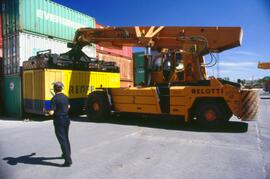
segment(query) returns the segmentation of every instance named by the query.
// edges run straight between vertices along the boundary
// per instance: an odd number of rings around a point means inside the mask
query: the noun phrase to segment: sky
[[[244,32],[243,37],[242,46],[222,52],[218,56],[218,65],[208,68],[208,76],[228,77],[234,81],[238,79],[246,79],[248,80],[261,78],[265,76],[270,76],[270,70],[263,70],[257,69],[257,62],[270,61],[270,0],[194,0],[190,1],[186,0],[99,0],[53,0],[53,1],[81,12],[95,18],[97,23],[110,26],[133,26],[137,25],[142,26],[217,26],[241,26]],[[205,60],[210,60],[209,55]]]

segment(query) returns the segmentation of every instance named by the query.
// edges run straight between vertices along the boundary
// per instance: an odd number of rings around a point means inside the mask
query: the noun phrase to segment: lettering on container
[[[69,88],[69,94],[87,94],[89,90],[89,85],[70,85]]]
[[[191,90],[192,94],[223,94],[223,89],[217,89],[219,88],[215,89],[193,89]]]
[[[86,25],[83,25],[78,23],[62,17],[58,16],[54,14],[49,13],[45,11],[38,9],[36,11],[36,17],[49,21],[60,24],[76,29],[83,27],[86,27]]]

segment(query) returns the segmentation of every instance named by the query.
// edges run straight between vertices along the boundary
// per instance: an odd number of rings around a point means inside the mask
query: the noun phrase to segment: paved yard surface
[[[262,99],[257,121],[245,123],[232,118],[232,122],[226,127],[206,131],[194,126],[190,126],[176,120],[164,120],[146,117],[142,118],[126,116],[119,119],[113,119],[102,123],[88,122],[85,117],[72,118],[70,133],[70,138],[72,150],[73,165],[69,168],[60,167],[64,160],[58,158],[61,153],[59,145],[54,134],[52,120],[40,120],[36,117],[27,121],[20,121],[9,119],[0,119],[0,178],[20,178],[24,179],[39,178],[70,178],[117,179],[136,178],[141,179],[158,178],[162,179],[171,178],[191,178],[242,179],[253,179],[270,178],[270,99]]]

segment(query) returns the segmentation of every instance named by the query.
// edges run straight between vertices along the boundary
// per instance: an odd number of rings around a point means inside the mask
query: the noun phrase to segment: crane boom
[[[259,62],[258,64],[258,68],[261,69],[270,69],[270,62]]]
[[[82,46],[92,43],[97,44],[104,47],[115,48],[121,48],[122,46],[143,47],[150,47],[153,49],[172,49],[177,50],[190,48],[190,46],[195,44],[201,47],[204,55],[210,52],[219,52],[235,47],[240,46],[242,38],[242,29],[239,27],[192,27],[170,26],[161,26],[157,27],[153,26],[144,26],[142,27],[136,26],[134,27],[106,27],[102,29],[88,28],[82,28],[78,29],[75,35],[73,43]]]

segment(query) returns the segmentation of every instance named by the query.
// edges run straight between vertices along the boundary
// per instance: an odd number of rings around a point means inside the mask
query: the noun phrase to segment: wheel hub
[[[211,109],[210,109],[204,113],[206,114],[204,115],[206,120],[208,121],[212,121],[216,120],[217,117],[215,111]]]
[[[98,102],[94,102],[92,105],[93,110],[97,112],[98,111],[100,110],[100,106]]]

